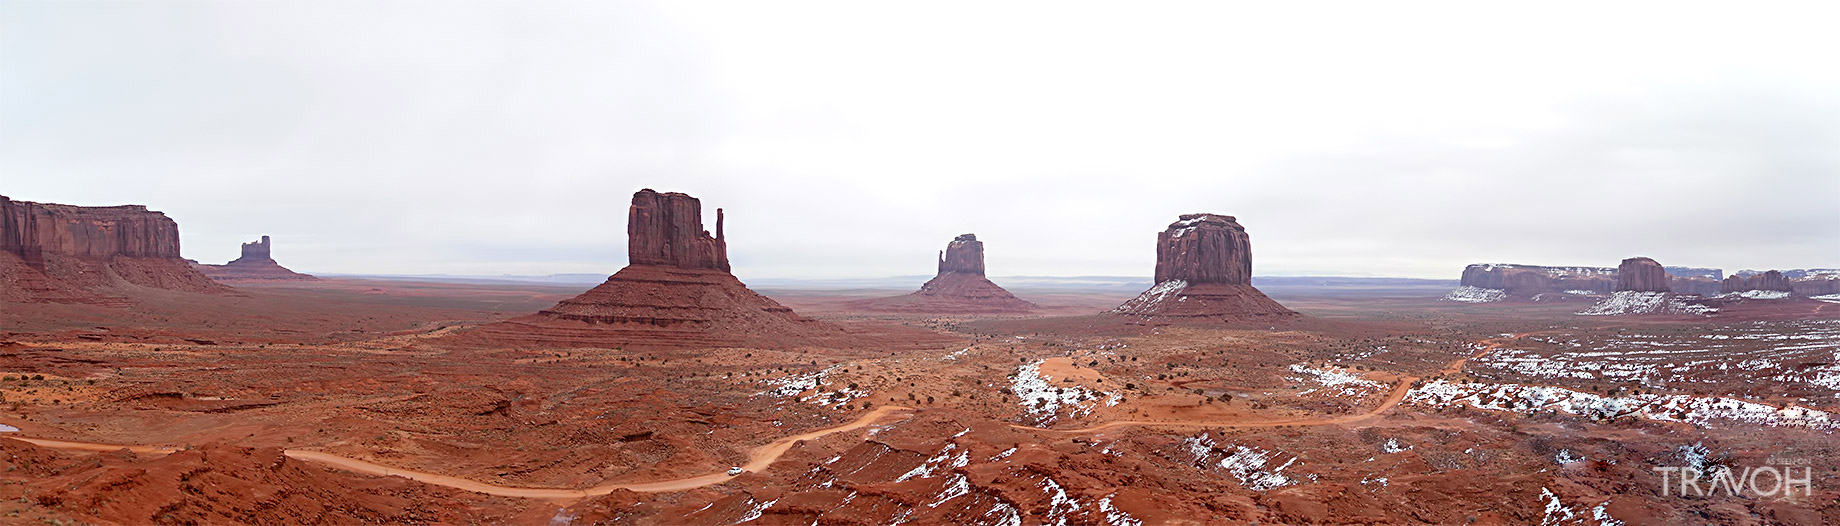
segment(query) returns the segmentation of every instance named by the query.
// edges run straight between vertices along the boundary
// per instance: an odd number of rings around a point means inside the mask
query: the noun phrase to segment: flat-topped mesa
[[[1643,257],[1636,257],[1623,260],[1617,270],[1617,291],[1656,292],[1671,292],[1670,282],[1671,278],[1665,267],[1651,258]]]
[[[730,270],[723,230],[723,211],[717,209],[716,232],[713,237],[703,228],[699,199],[680,193],[659,193],[650,189],[644,189],[634,194],[629,212],[628,235],[629,264],[666,266],[689,269],[716,269],[726,272]]]
[[[1249,235],[1234,217],[1214,214],[1186,214],[1157,236],[1156,284],[1152,288],[1111,311],[1115,314],[1132,315],[1148,318],[1199,318],[1232,321],[1294,317],[1298,314],[1272,300],[1250,284],[1251,264]]]
[[[1248,235],[1235,217],[1211,214],[1185,214],[1158,235],[1158,261],[1155,272],[1155,280],[1159,283],[1171,280],[1182,280],[1191,284],[1212,283],[1235,284],[1249,284],[1251,276],[1251,261]]]
[[[117,305],[133,303],[123,296],[141,287],[197,292],[220,292],[228,290],[199,274],[181,257],[177,222],[163,214],[141,205],[90,207],[16,201],[0,195],[0,273],[9,279],[0,286],[0,295],[23,301],[94,303]]]
[[[1752,291],[1750,290],[1792,292],[1796,290],[1786,274],[1776,270],[1770,270],[1765,272],[1746,276],[1733,275],[1725,279],[1721,285],[1721,290],[1726,293]]]
[[[975,234],[968,233],[957,236],[940,254],[937,274],[942,275],[952,273],[971,274],[981,276],[985,275],[984,251],[982,242],[976,239]]]

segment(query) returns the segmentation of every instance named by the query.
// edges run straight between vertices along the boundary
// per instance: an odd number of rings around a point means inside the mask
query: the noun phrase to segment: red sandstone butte
[[[722,211],[717,209],[717,232],[713,236],[702,228],[700,201],[683,193],[659,193],[646,188],[634,194],[628,220],[629,265],[595,288],[537,313],[480,327],[464,337],[502,344],[566,347],[675,348],[731,347],[780,347],[811,344],[845,334],[841,327],[801,317],[788,308],[749,289],[730,273],[725,240],[722,231]]]
[[[984,247],[974,234],[963,234],[955,238],[939,256],[936,276],[921,286],[920,290],[907,295],[854,302],[851,306],[865,310],[889,312],[963,313],[989,313],[1026,312],[1039,309],[1038,305],[1016,297],[985,277]]]
[[[1722,283],[1721,290],[1727,293],[1748,291],[1752,290],[1794,292],[1796,289],[1789,279],[1781,272],[1776,270],[1770,270],[1765,272],[1744,277],[1733,275],[1726,278]]]
[[[1617,291],[1660,292],[1671,292],[1670,282],[1671,278],[1664,266],[1650,258],[1644,257],[1624,259],[1618,267],[1617,278]]]
[[[1250,284],[1251,264],[1249,236],[1234,217],[1211,214],[1184,214],[1157,237],[1156,285],[1137,297],[1112,310],[1114,314],[1154,317],[1219,319],[1227,321],[1294,317],[1298,314],[1272,300]]]
[[[230,289],[207,278],[181,258],[177,223],[163,214],[140,205],[88,207],[15,201],[0,195],[0,299],[27,302],[90,303],[119,306],[132,304],[130,297],[144,289],[163,289],[187,292],[220,293]]]
[[[272,245],[270,236],[263,235],[259,241],[241,244],[241,257],[222,265],[197,265],[198,269],[210,278],[222,282],[310,281],[318,280],[314,276],[297,273],[278,264],[271,256]]]

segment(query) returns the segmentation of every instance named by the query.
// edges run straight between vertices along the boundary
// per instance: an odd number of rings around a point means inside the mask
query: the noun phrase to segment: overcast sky
[[[845,278],[932,274],[936,252],[957,233],[976,232],[986,243],[990,275],[1150,275],[1155,235],[1183,212],[1234,214],[1252,235],[1256,274],[1455,278],[1467,262],[1606,265],[1640,254],[1674,265],[1750,268],[1840,267],[1840,33],[1821,4],[1543,3],[1512,8],[1476,4],[1322,3],[671,2],[667,3],[23,2],[0,0],[0,196],[79,205],[147,204],[180,222],[185,256],[213,264],[236,258],[239,243],[271,234],[281,263],[304,272],[501,274],[610,273],[625,265],[625,211],[634,190],[684,191],[727,211],[731,258],[740,277]]]

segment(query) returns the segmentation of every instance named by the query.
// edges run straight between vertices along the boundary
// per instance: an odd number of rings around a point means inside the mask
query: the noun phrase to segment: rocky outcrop
[[[974,234],[967,233],[956,237],[940,254],[937,275],[945,275],[949,273],[968,274],[980,276],[985,275],[984,251],[982,242],[978,240]]]
[[[1814,276],[1790,280],[1793,294],[1809,297],[1833,295],[1840,294],[1840,275],[1834,276]]]
[[[942,313],[997,313],[1026,312],[1038,309],[1038,305],[1018,298],[985,277],[985,272],[983,243],[973,234],[964,234],[955,238],[939,256],[937,274],[917,291],[907,295],[854,302],[849,305],[855,309],[884,312]]]
[[[1278,304],[1251,285],[1251,260],[1249,236],[1234,217],[1211,214],[1187,214],[1168,226],[1157,238],[1156,284],[1147,291],[1111,311],[1115,314],[1168,319],[1208,319],[1231,321],[1296,317],[1296,313]]]
[[[181,258],[177,223],[163,214],[139,205],[88,207],[15,201],[0,195],[0,269],[4,277],[0,284],[0,295],[15,301],[91,303],[114,305],[133,304],[129,297],[142,288],[214,293],[228,290],[204,277]]]
[[[1617,291],[1656,292],[1671,292],[1670,282],[1671,278],[1666,269],[1659,263],[1652,259],[1644,257],[1624,259],[1617,269]]]
[[[1732,275],[1722,282],[1722,292],[1741,292],[1753,290],[1791,292],[1795,290],[1790,281],[1782,272],[1775,270],[1771,270],[1746,276]]]
[[[798,316],[790,309],[747,288],[730,273],[719,209],[717,232],[712,236],[702,228],[699,200],[681,193],[659,193],[647,188],[634,194],[628,218],[629,265],[595,288],[538,313],[488,325],[455,337],[454,341],[499,346],[655,348],[780,347],[827,344],[846,334],[840,327]]]
[[[1607,294],[1615,291],[1617,270],[1612,268],[1590,267],[1555,267],[1513,264],[1474,264],[1466,267],[1460,281],[1461,286],[1504,291],[1503,297],[1531,298],[1545,294],[1583,293],[1588,294]]]
[[[1209,214],[1190,214],[1180,216],[1179,220],[1157,235],[1158,259],[1154,277],[1157,283],[1173,280],[1181,280],[1189,283],[1250,284],[1251,274],[1250,238],[1234,217]]]
[[[316,281],[316,277],[295,272],[280,265],[271,256],[272,245],[270,236],[263,235],[259,241],[241,244],[241,257],[223,265],[197,265],[198,269],[210,278],[222,282],[238,283],[280,281]]]
[[[1722,282],[1708,277],[1695,276],[1691,277],[1685,277],[1678,275],[1673,275],[1669,286],[1674,292],[1704,296],[1712,296],[1721,293]]]
[[[633,196],[628,219],[628,250],[629,264],[667,266],[685,269],[714,269],[726,272],[730,270],[723,231],[724,216],[721,209],[717,209],[715,236],[703,229],[700,203],[697,199],[682,193],[659,193],[645,188]]]

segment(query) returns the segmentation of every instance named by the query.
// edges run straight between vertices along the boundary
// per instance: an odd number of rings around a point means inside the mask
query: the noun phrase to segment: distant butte
[[[197,265],[197,269],[212,279],[223,282],[309,281],[317,281],[316,277],[295,272],[280,265],[271,256],[271,237],[263,234],[259,241],[241,244],[241,257],[223,265]]]
[[[659,193],[647,188],[634,194],[628,217],[629,264],[596,288],[537,313],[484,326],[463,336],[498,344],[570,347],[671,348],[728,347],[780,347],[816,344],[845,333],[840,327],[798,316],[790,309],[749,289],[730,273],[721,210],[717,211],[717,230],[713,236],[702,227],[700,201],[683,193]]]
[[[230,289],[203,276],[180,256],[178,225],[171,218],[140,205],[88,207],[16,201],[0,195],[0,300],[27,302],[82,303],[123,306],[135,303],[132,297],[148,288],[200,293],[224,293]]]
[[[985,277],[984,245],[974,234],[962,234],[951,241],[939,256],[936,276],[921,286],[920,290],[907,295],[854,302],[852,306],[864,310],[890,312],[962,313],[1017,313],[1038,310],[1038,305],[1018,298]]]
[[[1229,321],[1289,318],[1299,315],[1272,300],[1250,284],[1251,264],[1249,236],[1234,217],[1211,214],[1184,214],[1157,237],[1156,284],[1148,291],[1112,310],[1112,314],[1131,315],[1152,318],[1182,318],[1215,319]]]

